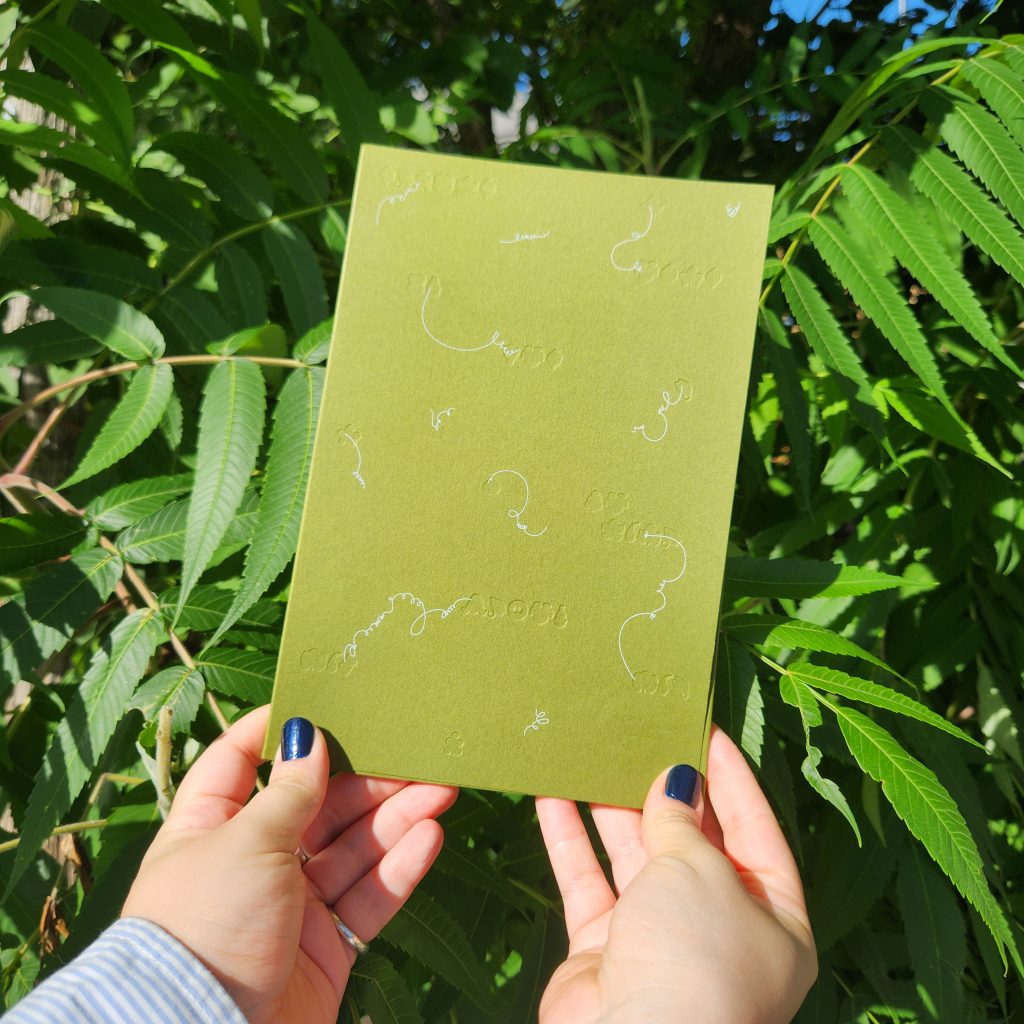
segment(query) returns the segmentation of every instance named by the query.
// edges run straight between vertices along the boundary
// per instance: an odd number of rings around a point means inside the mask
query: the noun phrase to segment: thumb
[[[322,733],[306,718],[291,718],[283,725],[281,743],[267,787],[257,794],[239,813],[231,823],[234,828],[247,831],[246,840],[251,850],[258,853],[295,853],[302,835],[316,817],[324,801],[329,771],[329,757]]]
[[[700,828],[704,806],[703,777],[697,769],[687,764],[679,764],[660,774],[652,785],[644,805],[641,822],[641,833],[645,849],[650,857],[669,854],[686,860],[695,848],[708,843]]]

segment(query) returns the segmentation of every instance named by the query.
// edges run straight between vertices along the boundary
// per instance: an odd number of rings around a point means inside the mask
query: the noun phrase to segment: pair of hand
[[[337,775],[328,781],[328,756],[323,736],[314,730],[308,754],[275,760],[268,786],[251,799],[269,709],[261,708],[244,717],[204,752],[182,781],[170,815],[146,854],[122,914],[152,920],[188,947],[209,967],[252,1022],[334,1022],[356,952],[336,931],[331,909],[359,936],[371,941],[401,906],[441,850],[442,830],[435,819],[456,800],[453,787]],[[538,816],[564,902],[570,954],[551,979],[541,1005],[541,1024],[672,1024],[677,1023],[773,1024],[791,1019],[816,975],[814,948],[797,870],[774,816],[742,756],[723,732],[713,731],[708,770],[716,809],[697,798],[695,807],[664,795],[664,775],[653,784],[643,812],[594,806],[594,819],[610,859],[618,898],[606,880],[573,802],[538,798]],[[303,867],[296,853],[299,845],[312,856]]]

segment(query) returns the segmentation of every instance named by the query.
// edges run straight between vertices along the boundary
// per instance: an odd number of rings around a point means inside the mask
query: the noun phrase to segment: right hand
[[[816,953],[797,867],[773,813],[743,756],[723,731],[712,728],[707,771],[715,807],[704,806],[699,774],[675,770],[673,780],[684,779],[682,799],[665,795],[667,771],[654,780],[642,813],[624,808],[593,806],[593,819],[609,856],[618,899],[606,879],[574,802],[539,797],[538,816],[564,906],[570,945],[568,958],[553,974],[540,1004],[540,1024],[782,1024],[792,1019],[817,975]],[[685,801],[687,779],[696,782],[691,804]]]

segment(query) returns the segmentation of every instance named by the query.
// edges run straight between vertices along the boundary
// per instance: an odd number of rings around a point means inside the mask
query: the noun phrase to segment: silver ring
[[[368,952],[368,945],[360,939],[355,934],[342,920],[337,913],[332,910],[331,912],[337,930],[344,940],[355,950],[357,954],[362,954]]]
[[[296,848],[295,855],[300,859],[300,864],[304,866],[311,859],[311,855],[305,850],[301,844]]]

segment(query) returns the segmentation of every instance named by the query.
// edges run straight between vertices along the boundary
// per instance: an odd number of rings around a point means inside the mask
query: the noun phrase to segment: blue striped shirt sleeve
[[[2,1017],[3,1024],[119,1024],[246,1024],[246,1018],[216,978],[186,947],[153,922],[137,918],[123,918],[111,926],[77,958],[49,978]]]

